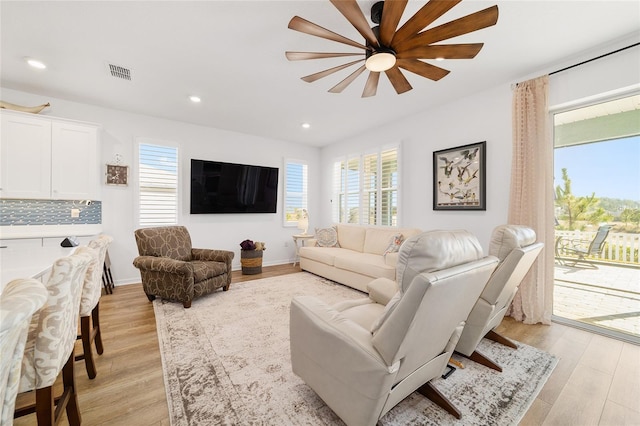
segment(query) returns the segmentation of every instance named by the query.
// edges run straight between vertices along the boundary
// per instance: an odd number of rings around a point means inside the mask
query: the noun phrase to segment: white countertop
[[[17,226],[0,226],[0,239],[12,239],[35,238],[58,237],[64,238],[70,236],[95,235],[102,233],[102,224],[75,224],[73,225],[39,225]]]
[[[8,248],[0,248],[0,293],[8,283],[14,279],[21,278],[32,278],[41,279],[45,281],[53,263],[59,258],[71,255],[77,247],[66,248],[53,246],[54,247],[30,247]]]

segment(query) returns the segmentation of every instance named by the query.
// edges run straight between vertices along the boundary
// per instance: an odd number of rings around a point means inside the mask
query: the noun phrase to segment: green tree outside
[[[571,181],[566,168],[562,168],[562,175],[563,184],[556,187],[555,192],[556,197],[555,204],[560,210],[558,219],[565,221],[567,229],[571,230],[575,230],[577,225],[584,222],[596,225],[603,222],[611,221],[614,218],[599,205],[599,199],[595,197],[595,192],[588,196],[575,196],[571,190]]]

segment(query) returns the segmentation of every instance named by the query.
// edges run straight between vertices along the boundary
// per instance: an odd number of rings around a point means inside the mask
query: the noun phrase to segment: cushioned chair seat
[[[190,263],[193,268],[194,281],[198,282],[221,275],[226,274],[226,265],[222,263],[213,261],[192,261],[188,263]]]

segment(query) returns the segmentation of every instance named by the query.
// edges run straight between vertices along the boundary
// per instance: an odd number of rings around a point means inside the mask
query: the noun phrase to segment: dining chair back
[[[18,279],[10,281],[0,295],[0,402],[2,406],[0,410],[0,426],[12,425],[16,398],[20,378],[21,364],[29,326],[32,317],[44,304],[47,299],[47,290],[41,282],[34,279]]]
[[[91,241],[88,246],[96,251],[97,255],[97,262],[90,265],[85,276],[80,305],[80,324],[81,334],[77,337],[82,341],[83,353],[75,356],[75,360],[84,360],[87,373],[89,378],[92,379],[96,377],[97,373],[93,357],[92,344],[95,344],[96,351],[100,356],[104,351],[101,336],[101,331],[99,317],[99,303],[102,292],[102,279],[105,259],[108,247],[114,239],[110,236],[104,234]]]
[[[48,295],[46,304],[33,319],[30,326],[22,362],[22,368],[19,387],[19,392],[37,391],[35,405],[17,408],[14,416],[18,417],[35,412],[39,426],[57,424],[65,409],[70,425],[74,426],[82,423],[78,406],[74,372],[74,346],[76,340],[81,296],[85,275],[90,264],[97,262],[97,254],[95,250],[87,247],[80,247],[70,256],[59,259],[52,265],[52,270],[46,285]],[[58,397],[54,397],[53,384],[62,372],[63,394]]]

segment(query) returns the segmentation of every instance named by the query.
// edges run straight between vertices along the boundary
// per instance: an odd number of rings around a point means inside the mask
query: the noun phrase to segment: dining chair
[[[96,351],[100,356],[104,351],[101,336],[101,331],[99,317],[99,304],[102,291],[102,285],[103,267],[108,247],[114,239],[110,236],[104,234],[89,242],[88,246],[97,251],[97,262],[90,265],[85,276],[80,305],[80,334],[76,338],[82,341],[83,353],[75,356],[75,360],[84,360],[87,373],[90,379],[94,379],[97,373],[93,357],[92,344],[95,344]]]
[[[47,299],[47,291],[45,287],[40,281],[33,279],[15,279],[8,283],[0,295],[0,402],[2,406],[0,410],[0,426],[12,425],[23,355],[28,331],[32,316],[42,307]]]
[[[61,258],[54,262],[51,273],[46,284],[48,294],[46,303],[37,315],[33,316],[29,329],[23,357],[18,393],[35,391],[35,404],[17,408],[13,417],[19,417],[36,412],[38,426],[58,424],[65,410],[70,425],[74,426],[82,424],[77,398],[74,370],[74,349],[77,332],[81,294],[86,271],[91,263],[97,262],[97,252],[89,247],[80,247],[70,256]],[[60,374],[62,374],[63,393],[59,396],[55,396],[53,386]]]

